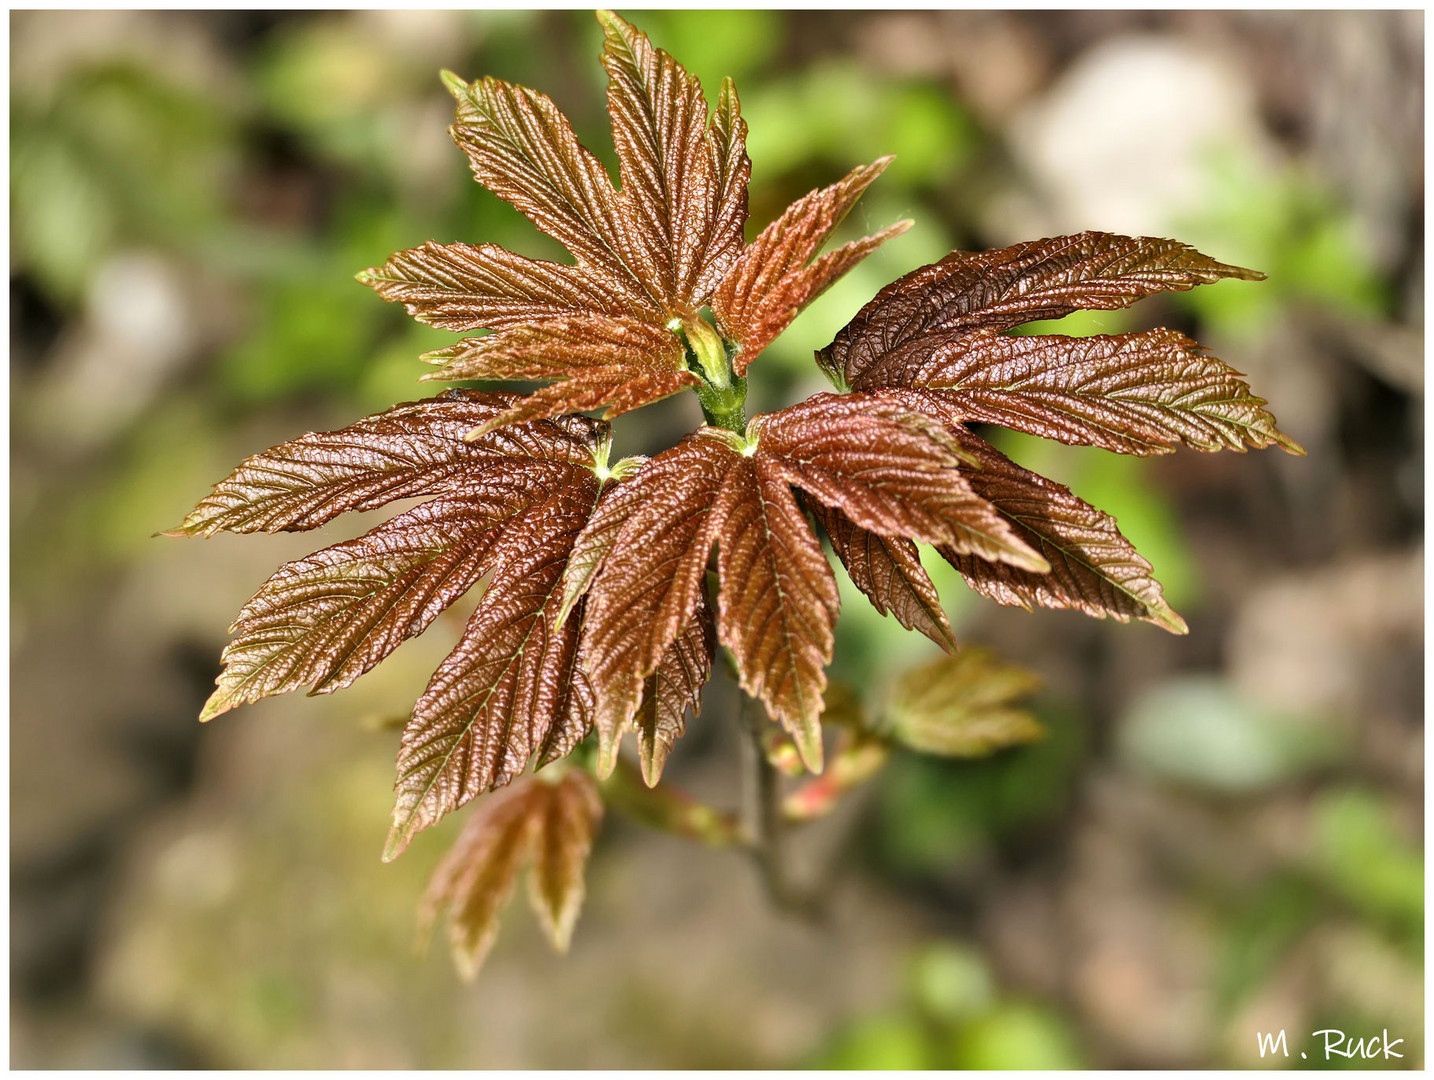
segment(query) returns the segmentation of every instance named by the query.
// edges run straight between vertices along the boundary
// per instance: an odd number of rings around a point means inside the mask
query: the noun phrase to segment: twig
[[[756,862],[770,898],[777,909],[813,921],[820,921],[825,915],[823,903],[815,893],[799,889],[789,878],[784,853],[785,819],[778,772],[765,753],[764,736],[768,720],[760,706],[753,698],[743,695],[740,711],[742,723],[748,734],[744,756],[744,817],[748,833],[748,846]]]
[[[665,782],[648,789],[635,765],[619,757],[614,773],[603,783],[604,793],[614,807],[642,824],[717,847],[746,846],[747,839],[735,815],[717,810],[694,799],[686,792]]]

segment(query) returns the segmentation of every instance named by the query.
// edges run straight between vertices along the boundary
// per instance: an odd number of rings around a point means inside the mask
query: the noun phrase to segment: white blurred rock
[[[235,69],[231,53],[217,44],[215,34],[223,28],[220,20],[201,12],[125,10],[15,11],[11,23],[11,86],[29,95],[52,96],[67,92],[80,69],[119,61],[132,64],[137,68],[160,72],[181,85],[233,100],[246,97],[246,82]]]
[[[409,59],[426,66],[450,65],[461,59],[471,37],[470,24],[463,11],[455,9],[382,9],[356,12],[353,17],[362,30]]]
[[[134,250],[117,254],[102,265],[91,280],[83,317],[61,337],[40,391],[33,418],[49,440],[75,451],[104,444],[137,417],[174,373],[194,357],[204,333],[197,311],[198,294],[178,263],[153,252]]]
[[[1110,39],[1079,58],[1053,87],[1014,118],[1008,142],[1018,163],[1029,173],[1040,206],[1008,207],[997,219],[1025,238],[1037,232],[1032,213],[1044,217],[1043,231],[1069,232],[1093,229],[1139,235],[1159,235],[1206,198],[1206,163],[1212,150],[1234,148],[1261,158],[1275,153],[1261,132],[1252,89],[1237,67],[1203,49],[1170,37],[1141,35]]]

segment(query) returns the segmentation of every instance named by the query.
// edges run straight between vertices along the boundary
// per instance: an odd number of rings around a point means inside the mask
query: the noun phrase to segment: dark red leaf
[[[724,86],[717,119],[709,126],[707,105],[699,82],[631,25],[610,11],[598,13],[606,34],[603,61],[609,75],[608,105],[620,167],[621,192],[644,256],[642,265],[649,289],[659,296],[668,315],[683,318],[694,315],[705,284],[720,275],[740,249],[745,211],[745,176],[750,168],[743,149],[744,133],[734,91]]]
[[[972,488],[958,468],[961,451],[938,421],[927,417],[893,394],[823,394],[778,412],[753,418],[748,435],[757,442],[757,455],[790,482],[827,505],[837,507],[861,527],[884,535],[903,536],[933,544],[946,544],[1040,572],[1046,564]]]
[[[835,185],[811,192],[793,204],[741,253],[718,285],[710,303],[723,337],[741,346],[734,363],[737,374],[744,374],[751,361],[789,324],[796,315],[848,269],[885,240],[906,230],[911,222],[903,222],[873,236],[852,243],[818,260],[811,262],[871,182],[883,171],[892,158],[885,157],[870,165],[857,168]]]
[[[1077,310],[1106,310],[1124,307],[1154,292],[1181,290],[1231,277],[1257,280],[1264,275],[1218,262],[1175,240],[1087,232],[1076,235],[1050,238],[982,252],[955,252],[938,262],[912,272],[880,291],[817,357],[822,366],[840,385],[851,386],[887,353],[926,334],[1005,330],[1030,321],[1060,318]]]
[[[373,509],[396,499],[440,494],[509,458],[541,458],[590,465],[596,446],[607,437],[607,426],[579,416],[509,427],[469,442],[464,437],[520,403],[519,395],[453,390],[428,400],[403,404],[338,431],[308,434],[248,458],[207,496],[171,535],[212,536],[216,531],[269,532],[312,529],[348,511]]]
[[[579,265],[600,273],[606,286],[621,293],[629,304],[647,308],[657,320],[662,309],[658,297],[642,283],[653,275],[643,261],[645,253],[634,238],[633,223],[601,162],[578,142],[566,117],[546,95],[489,77],[469,85],[447,73],[445,79],[458,102],[453,138],[467,152],[476,180],[526,214],[541,229],[558,240],[574,255]]]
[[[599,571],[632,510],[643,501],[645,494],[641,487],[623,481],[627,476],[641,468],[646,459],[632,458],[619,463],[623,476],[614,477],[614,482],[605,484],[597,507],[576,539],[566,565],[563,584],[563,606],[559,619],[565,619],[574,606],[585,596],[595,574]]]
[[[645,681],[643,698],[636,717],[642,775],[648,786],[653,787],[659,782],[666,759],[676,741],[685,731],[685,714],[690,709],[695,717],[700,711],[701,691],[709,676],[716,645],[716,632],[711,611],[704,599],[700,599],[697,610],[664,655],[656,670]]]
[[[792,734],[804,762],[814,773],[822,768],[822,747],[819,721],[826,678],[824,668],[831,661],[834,623],[840,605],[836,582],[819,543],[797,505],[783,473],[762,457],[740,456],[729,466],[711,516],[720,523],[717,536],[720,583],[717,626],[719,638],[733,653],[744,690],[763,701],[771,714]]]
[[[609,276],[597,270],[524,258],[492,244],[441,244],[431,241],[415,249],[394,254],[381,266],[363,271],[356,277],[389,301],[403,303],[409,314],[419,321],[447,330],[463,332],[478,329],[504,330],[537,321],[596,311],[640,319],[655,319],[659,314],[645,299],[635,300],[628,289],[614,287]]]
[[[854,382],[855,389],[897,386],[929,388],[930,395],[941,400],[944,412],[962,420],[994,423],[1051,439],[1132,454],[1167,453],[1180,444],[1208,451],[1277,445],[1300,454],[1302,449],[1277,430],[1274,419],[1237,373],[1176,330],[1158,329],[1139,333],[1074,337],[1057,335],[1013,336],[991,332],[926,335],[881,357]]]
[[[1000,511],[1050,563],[1050,573],[1034,574],[1005,564],[990,562],[946,548],[938,549],[975,590],[1003,604],[1074,609],[1096,617],[1110,616],[1122,622],[1134,618],[1151,621],[1174,633],[1187,633],[1186,624],[1164,599],[1160,584],[1151,576],[1151,566],[1120,533],[1113,518],[1076,497],[1067,488],[1020,467],[975,436],[967,434],[962,442],[978,460],[981,467],[966,473],[974,489]]]
[[[244,607],[231,630],[236,635],[222,654],[225,666],[200,718],[206,721],[233,707],[312,684],[312,693],[328,693],[350,684],[410,637],[416,636],[490,570],[495,539],[527,509],[567,485],[584,483],[584,468],[566,463],[518,460],[466,484],[464,494],[439,497],[389,521],[354,540],[331,546],[281,568]]]
[[[584,661],[598,697],[595,721],[601,741],[600,756],[603,776],[615,762],[618,737],[640,706],[645,680],[656,670],[674,640],[698,608],[709,554],[721,521],[713,507],[728,472],[741,457],[730,437],[706,427],[648,462],[623,485],[630,486],[632,507],[589,590],[583,630]]]
[[[546,320],[458,343],[424,357],[447,365],[427,379],[563,380],[514,402],[509,409],[484,421],[484,431],[506,424],[607,406],[608,418],[676,392],[699,381],[685,366],[683,345],[672,331],[628,318],[586,313]]]
[[[558,741],[571,748],[591,726],[591,692],[575,662],[579,631],[573,620],[559,626],[562,573],[572,544],[597,502],[599,483],[590,472],[555,492],[506,531],[507,550],[457,647],[441,665],[414,708],[398,758],[398,797],[385,859],[395,858],[416,833],[483,792],[510,782],[535,754],[542,756]]]
[[[807,498],[806,504],[828,535],[853,584],[866,595],[881,614],[893,614],[904,627],[918,630],[949,651],[956,649],[956,640],[940,602],[937,590],[922,565],[916,546],[911,540],[897,536],[884,536],[861,528],[837,510]]]

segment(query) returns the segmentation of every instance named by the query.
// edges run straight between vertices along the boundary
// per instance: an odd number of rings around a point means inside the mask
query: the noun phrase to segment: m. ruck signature
[[[1332,1057],[1369,1059],[1376,1058],[1386,1060],[1393,1058],[1402,1059],[1404,1055],[1394,1049],[1404,1042],[1403,1038],[1390,1039],[1386,1028],[1378,1034],[1357,1039],[1337,1029],[1322,1029],[1311,1033],[1311,1037],[1321,1039],[1323,1043],[1313,1052],[1323,1055],[1323,1061],[1329,1061]],[[1274,1032],[1255,1032],[1261,1059],[1276,1055],[1290,1056],[1285,1029]],[[1308,1053],[1300,1050],[1299,1058],[1308,1059]]]

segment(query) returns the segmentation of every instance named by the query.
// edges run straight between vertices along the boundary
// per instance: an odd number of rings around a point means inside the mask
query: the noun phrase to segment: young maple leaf
[[[534,909],[555,950],[566,953],[584,895],[584,869],[604,808],[591,775],[580,769],[568,769],[556,778],[530,777],[491,797],[466,824],[462,834],[435,870],[420,907],[420,931],[425,935],[445,907],[450,917],[450,945],[461,972],[468,979],[475,977],[496,937],[499,913],[509,900],[523,867],[529,864],[529,895]]]
[[[1205,451],[1275,446],[1300,455],[1305,451],[1283,434],[1240,375],[1182,335],[1168,329],[1086,337],[1005,334],[1024,322],[1059,318],[1079,309],[1107,310],[1127,306],[1144,296],[1232,277],[1254,279],[1264,275],[1217,262],[1177,241],[1089,232],[976,253],[956,252],[885,287],[816,357],[824,372],[858,399],[877,393],[938,418],[964,451],[966,479],[1051,566],[1041,574],[942,545],[940,552],[978,591],[1003,603],[1073,608],[1095,616],[1138,617],[1183,634],[1186,624],[1167,604],[1149,566],[1120,534],[1112,518],[1072,495],[1068,490],[1014,464],[963,427],[968,422],[991,422],[1055,440],[1130,454],[1169,453],[1181,444]],[[904,620],[933,632],[925,578],[914,574],[909,550],[898,567],[891,552],[837,520],[827,529],[855,581],[881,609],[903,603]]]
[[[476,180],[516,207],[572,253],[573,265],[524,258],[491,244],[425,243],[357,276],[422,322],[453,331],[489,330],[424,357],[442,367],[425,378],[554,381],[520,401],[488,425],[606,407],[608,418],[688,388],[743,395],[741,378],[752,358],[834,279],[910,223],[904,222],[818,258],[817,253],[888,159],[855,170],[841,182],[803,197],[746,248],[743,244],[750,166],[737,93],[725,80],[711,117],[699,82],[640,32],[612,12],[602,12],[608,108],[619,165],[617,188],[599,161],[578,142],[566,117],[546,95],[490,77],[470,84],[447,72],[444,79],[458,102],[452,136],[468,156]],[[710,304],[721,334],[699,315]]]
[[[922,753],[950,757],[967,758],[985,756],[997,750],[1043,738],[1046,730],[1032,714],[1014,704],[1039,688],[1042,680],[1031,671],[1003,661],[988,650],[971,646],[952,656],[946,656],[903,673],[895,682],[878,729],[900,743]]]
[[[819,715],[838,602],[835,578],[791,488],[881,537],[918,539],[1040,574],[1049,565],[971,485],[959,467],[965,453],[943,428],[920,413],[875,393],[860,400],[829,394],[752,420],[743,435],[707,426],[647,463],[614,492],[612,517],[594,517],[589,527],[601,552],[573,573],[569,596],[586,595],[582,653],[595,693],[602,769],[611,770],[621,726],[638,713],[649,678],[661,672],[681,640],[678,634],[702,611],[709,552],[717,546],[717,638],[731,650],[744,689],[758,697],[792,734],[808,767],[821,768]]]
[[[450,810],[571,752],[596,727],[598,774],[611,774],[624,730],[635,729],[644,781],[655,786],[690,710],[696,716],[719,642],[728,649],[742,686],[786,729],[762,741],[795,768],[822,769],[821,725],[840,594],[809,514],[872,605],[952,651],[955,637],[915,545],[930,544],[978,591],[1005,604],[1058,607],[1186,629],[1113,519],[1057,484],[1020,467],[967,429],[976,421],[1128,454],[1276,446],[1301,454],[1234,371],[1171,329],[1081,338],[1007,334],[1023,322],[1128,305],[1146,295],[1252,274],[1173,241],[1090,233],[947,257],[884,288],[816,357],[839,390],[746,422],[745,375],[754,358],[824,289],[908,222],[820,254],[888,157],[801,198],[745,246],[749,164],[738,97],[728,80],[711,115],[699,82],[624,20],[602,12],[608,103],[619,167],[617,185],[547,96],[500,80],[444,78],[458,102],[453,134],[480,182],[564,245],[572,263],[526,259],[489,244],[423,244],[358,277],[423,322],[472,336],[426,357],[442,367],[427,378],[549,381],[529,396],[458,391],[395,408],[336,432],[311,433],[248,459],[189,515],[176,535],[306,529],[405,497],[427,500],[359,537],[282,566],[241,611],[204,717],[304,685],[321,694],[349,685],[481,581],[488,582],[458,643],[431,678],[403,731],[387,860]],[[556,946],[565,948],[582,894],[582,870],[602,808],[593,779],[577,769],[514,784],[483,807],[440,867],[428,894],[426,920],[450,907],[455,949],[470,970],[481,961],[522,864],[534,857],[532,897]],[[832,774],[795,796],[799,818],[826,812],[840,793],[881,766],[891,736],[937,752],[967,752],[1032,733],[1014,722],[1000,668],[969,652],[920,677],[965,709],[961,726],[930,716],[931,693],[887,734],[851,728],[837,745]],[[690,386],[708,423],[662,454],[610,465],[607,423],[559,414],[605,408],[608,419]]]
[[[248,532],[313,529],[342,513],[416,496],[430,500],[353,539],[281,567],[239,613],[216,688],[200,718],[304,686],[325,694],[348,685],[431,622],[485,576],[491,579],[457,646],[439,667],[405,728],[398,763],[398,797],[387,858],[401,851],[413,834],[476,795],[508,782],[535,756],[544,763],[568,754],[591,727],[591,692],[576,659],[579,620],[560,621],[562,576],[570,549],[601,498],[608,425],[576,416],[503,427],[473,440],[464,437],[514,406],[515,395],[454,390],[430,400],[401,405],[339,431],[308,434],[247,459],[190,514],[175,535],[209,536],[218,531]]]

